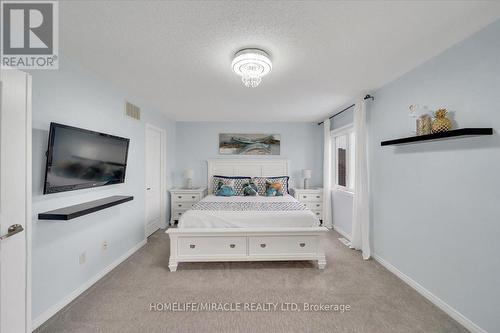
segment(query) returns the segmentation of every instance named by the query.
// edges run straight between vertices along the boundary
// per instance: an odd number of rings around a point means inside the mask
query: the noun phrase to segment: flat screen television
[[[124,183],[129,143],[129,139],[92,131],[56,123],[50,123],[44,190],[44,194],[54,193],[115,184]]]

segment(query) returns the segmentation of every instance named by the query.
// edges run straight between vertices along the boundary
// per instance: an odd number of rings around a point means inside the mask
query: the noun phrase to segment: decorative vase
[[[432,122],[432,131],[433,133],[437,133],[449,131],[452,129],[452,124],[450,120],[447,116],[448,111],[445,109],[439,109],[434,114],[435,118]]]
[[[416,133],[419,137],[419,135],[423,135],[430,134],[431,132],[431,118],[428,114],[424,114],[419,117],[416,121]]]
[[[420,106],[417,104],[413,104],[409,106],[409,114],[410,120],[411,132],[413,135],[417,134],[416,128],[415,125],[416,121],[418,121],[419,114],[419,110]]]

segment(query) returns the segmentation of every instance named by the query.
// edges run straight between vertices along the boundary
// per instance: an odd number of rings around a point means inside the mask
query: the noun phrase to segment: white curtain
[[[332,216],[331,191],[331,184],[332,162],[331,136],[330,127],[330,119],[328,118],[323,121],[324,129],[324,138],[323,179],[323,191],[324,189],[323,198],[324,215],[323,218],[323,225],[329,228],[333,228],[332,220]]]
[[[369,207],[368,167],[367,140],[366,111],[365,100],[361,96],[355,106],[354,113],[355,149],[355,185],[353,205],[353,219],[351,247],[362,251],[363,260],[369,259],[371,255],[370,242]]]

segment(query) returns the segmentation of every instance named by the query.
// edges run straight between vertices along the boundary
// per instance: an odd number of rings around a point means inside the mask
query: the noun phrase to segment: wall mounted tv
[[[129,143],[129,139],[55,123],[50,123],[44,190],[44,194],[54,193],[115,184],[124,183]]]

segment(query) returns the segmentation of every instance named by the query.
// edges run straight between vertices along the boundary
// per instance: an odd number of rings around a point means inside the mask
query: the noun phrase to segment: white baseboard
[[[487,333],[487,332],[448,304],[435,295],[411,278],[399,270],[394,266],[379,256],[373,253],[373,258],[383,266],[398,277],[415,290],[462,325],[467,329],[473,333]]]
[[[348,233],[341,229],[337,226],[334,225],[333,228],[335,231],[342,235],[342,236],[350,241],[351,241],[351,237]]]
[[[103,277],[120,264],[133,254],[143,246],[147,243],[147,239],[144,239],[129,250],[123,255],[117,259],[101,271],[78,288],[72,292],[60,301],[52,306],[32,321],[32,329],[33,331],[44,323],[59,311],[71,302]]]

